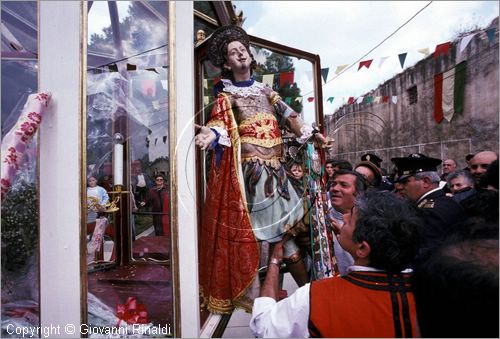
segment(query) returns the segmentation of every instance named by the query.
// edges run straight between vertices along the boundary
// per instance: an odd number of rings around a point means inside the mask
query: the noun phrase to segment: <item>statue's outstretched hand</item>
[[[216,134],[209,128],[205,126],[202,126],[195,124],[195,128],[199,130],[198,134],[195,137],[195,145],[199,147],[203,150],[207,149],[210,145],[216,138]]]
[[[334,140],[327,136],[325,137],[324,135],[320,133],[316,133],[315,136],[321,148],[325,149],[329,149],[333,147],[334,141]]]

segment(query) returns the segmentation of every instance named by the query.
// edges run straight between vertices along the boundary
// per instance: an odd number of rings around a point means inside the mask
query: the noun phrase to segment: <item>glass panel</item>
[[[87,219],[88,305],[88,322],[105,330],[117,326],[124,332],[126,324],[139,326],[146,337],[172,335],[174,328],[171,264],[170,176],[168,82],[168,2],[94,2],[88,14],[89,29],[87,77],[87,177],[104,189],[88,188],[87,200],[89,212]],[[129,327],[128,334],[132,334],[133,328]]]
[[[1,2],[2,34],[1,87],[2,105],[1,103],[2,164],[1,240],[2,244],[1,263],[1,311],[2,329],[0,337],[21,337],[22,331],[36,330],[40,325],[39,292],[39,267],[38,263],[39,231],[37,161],[37,126],[23,118],[27,112],[23,109],[28,99],[28,95],[37,91],[38,68],[37,51],[37,4],[34,0],[22,2]],[[21,131],[32,139],[27,140],[26,146],[17,144],[10,136]],[[3,171],[11,166],[5,163],[7,152],[10,152],[9,161],[17,162],[17,171]],[[9,151],[15,149],[14,153]]]

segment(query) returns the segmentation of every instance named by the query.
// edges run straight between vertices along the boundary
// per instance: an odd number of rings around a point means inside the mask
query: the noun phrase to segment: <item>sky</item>
[[[245,20],[242,26],[249,34],[315,54],[320,56],[322,68],[330,68],[326,85],[323,81],[324,114],[331,114],[349,98],[361,96],[426,57],[417,50],[427,47],[432,54],[436,45],[456,39],[458,34],[476,27],[485,28],[499,13],[499,1],[306,1],[232,1],[238,10],[242,10]],[[374,59],[369,69],[363,67],[358,71],[359,61],[348,70],[337,76],[335,72],[338,66],[355,63],[362,56],[361,61]],[[402,53],[408,53],[402,69],[398,56]],[[388,39],[366,56],[362,57],[387,37]],[[331,103],[325,101],[330,97],[335,97]],[[384,57],[388,57],[380,66],[380,62]],[[410,20],[420,9],[422,11]],[[408,19],[410,21],[398,30]]]

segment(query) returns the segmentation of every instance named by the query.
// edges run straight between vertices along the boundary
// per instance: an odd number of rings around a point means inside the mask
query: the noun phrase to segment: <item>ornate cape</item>
[[[212,127],[216,126],[223,127],[228,131],[232,146],[225,149],[218,167],[213,156],[210,167],[201,233],[200,256],[200,291],[203,297],[205,305],[210,312],[217,313],[231,313],[236,306],[242,307],[249,311],[251,306],[246,299],[245,293],[252,283],[257,273],[259,262],[259,248],[253,231],[245,201],[243,180],[241,176],[240,141],[238,130],[230,102],[226,95],[222,94],[218,96],[212,112],[212,117],[207,126]]]

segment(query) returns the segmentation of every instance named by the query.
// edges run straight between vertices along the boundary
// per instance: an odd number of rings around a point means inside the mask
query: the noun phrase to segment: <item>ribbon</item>
[[[125,321],[128,324],[145,324],[149,323],[148,318],[148,313],[144,304],[138,304],[135,297],[128,297],[125,304],[118,304],[116,308],[117,310],[117,317],[120,319],[116,327],[120,326],[121,321]]]

